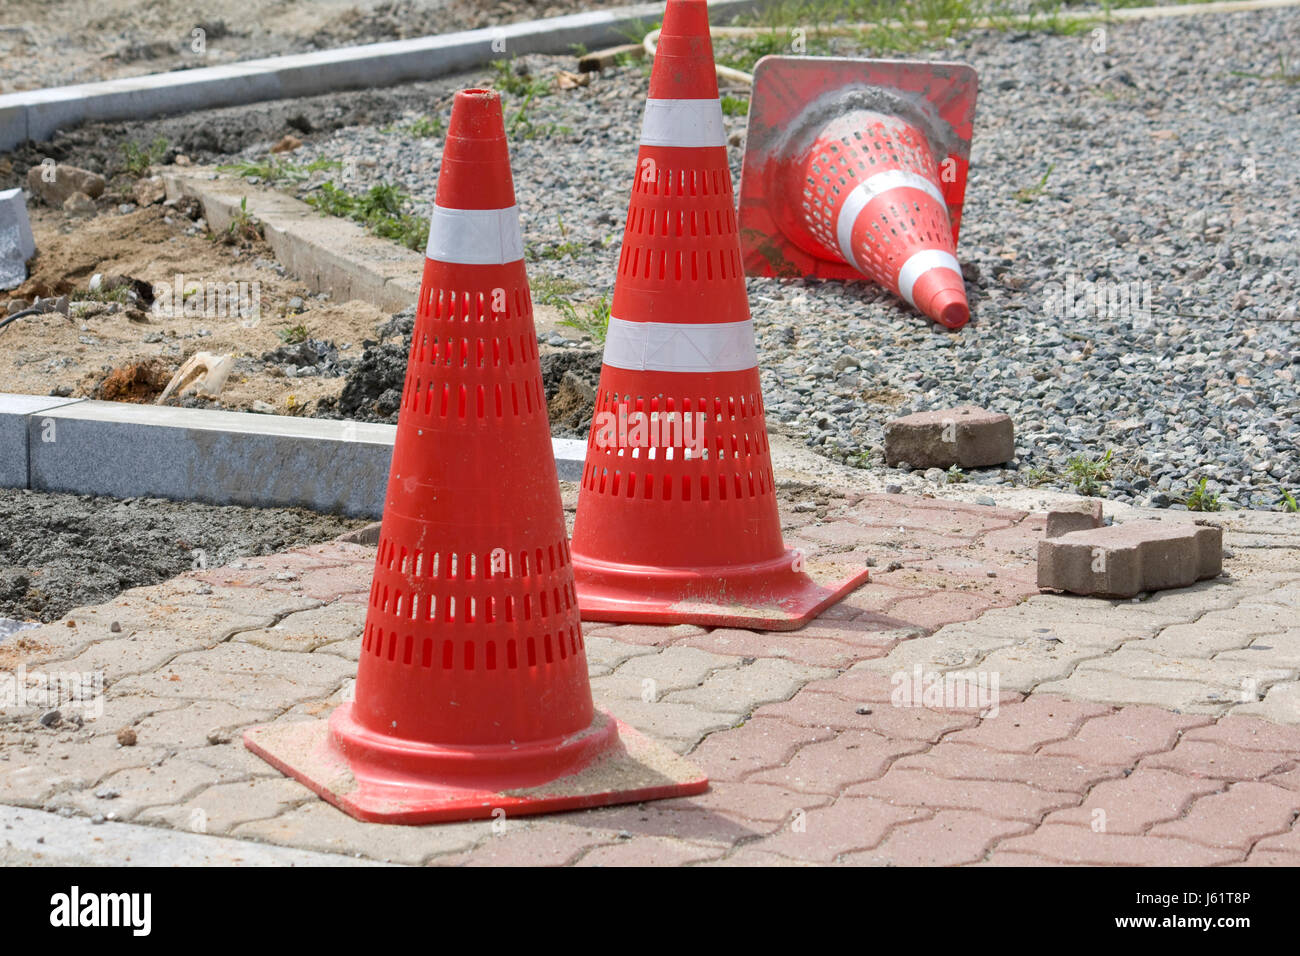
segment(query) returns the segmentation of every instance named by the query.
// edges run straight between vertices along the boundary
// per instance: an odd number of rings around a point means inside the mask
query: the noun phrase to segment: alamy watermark
[[[12,707],[33,707],[45,710],[59,710],[65,718],[78,713],[85,719],[96,719],[103,715],[105,682],[103,671],[65,671],[49,673],[38,671],[28,672],[24,663],[11,672],[0,672],[0,709]]]
[[[891,676],[891,704],[896,707],[920,707],[936,709],[954,709],[977,708],[982,717],[993,718],[998,715],[1000,678],[997,672],[974,671],[928,672],[918,662],[912,672],[898,671]]]
[[[158,283],[153,288],[152,316],[162,319],[185,317],[216,319],[237,319],[245,328],[257,327],[261,319],[261,281],[213,281],[187,280],[183,274],[177,273],[172,283]]]
[[[1111,320],[1128,320],[1136,327],[1145,327],[1151,323],[1153,314],[1151,284],[1149,280],[1120,281],[1107,279],[1089,280],[1068,273],[1063,283],[1049,282],[1044,285],[1044,311],[1049,318],[1085,320],[1100,318]]]

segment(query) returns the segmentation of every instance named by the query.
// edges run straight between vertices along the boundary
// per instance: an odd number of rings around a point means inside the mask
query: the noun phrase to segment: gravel
[[[0,626],[8,619],[54,621],[73,607],[102,603],[127,588],[154,584],[196,567],[215,567],[246,556],[267,554],[328,540],[366,523],[358,520],[318,514],[300,509],[265,509],[217,506],[157,499],[114,499],[89,496],[60,495],[0,489],[0,587]],[[11,620],[0,629],[0,640],[15,629]]]
[[[1276,508],[1282,489],[1300,490],[1297,300],[1300,285],[1300,87],[1275,76],[1300,45],[1300,10],[1111,24],[1103,34],[1053,35],[1045,32],[968,34],[916,55],[968,61],[979,70],[981,94],[960,247],[974,316],[968,328],[949,334],[871,286],[792,280],[749,280],[769,422],[835,460],[883,471],[883,426],[889,418],[915,411],[970,403],[1010,414],[1017,426],[1017,459],[1008,467],[973,471],[965,480],[982,485],[1035,483],[1070,489],[1069,460],[1114,455],[1099,493],[1126,502],[1175,507],[1199,479],[1227,506]],[[570,296],[581,305],[611,293],[648,71],[634,64],[597,75],[588,87],[536,97],[519,119],[520,97],[506,96],[512,156],[535,298],[554,294],[559,279],[582,283]],[[441,156],[441,139],[412,137],[408,127],[424,115],[447,118],[453,89],[492,80],[489,69],[441,82],[270,105],[241,127],[238,111],[220,111],[218,144],[260,159],[293,115],[315,115],[294,162],[325,158],[343,163],[302,185],[307,192],[329,177],[356,191],[391,181],[411,195],[410,211],[428,215]],[[1137,291],[1129,307],[1090,313],[1062,300],[1090,283],[1101,292]],[[573,66],[571,57],[526,57],[516,66],[541,77]],[[739,179],[745,117],[727,117],[733,175]],[[199,137],[205,114],[183,119],[185,135]]]

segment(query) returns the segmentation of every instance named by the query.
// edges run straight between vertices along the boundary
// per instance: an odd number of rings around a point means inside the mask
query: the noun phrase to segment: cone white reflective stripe
[[[692,147],[726,146],[726,136],[719,99],[660,99],[650,98],[646,103],[640,142],[644,146]]]
[[[961,277],[960,265],[957,259],[949,253],[941,250],[923,250],[912,255],[901,267],[898,280],[900,293],[907,302],[915,307],[916,304],[912,296],[913,287],[922,274],[932,269],[947,269],[956,273],[959,278]]]
[[[604,351],[603,364],[627,370],[706,373],[750,370],[757,367],[753,320],[728,323],[685,324],[650,322],[631,322],[611,316]]]
[[[523,259],[524,249],[517,205],[502,209],[481,210],[448,208],[435,205],[432,215],[426,257],[440,262],[460,264],[507,264]]]
[[[920,190],[930,195],[946,210],[945,200],[939,189],[923,176],[904,170],[890,170],[870,176],[851,191],[840,208],[836,223],[836,231],[838,246],[847,263],[857,265],[852,250],[852,235],[854,226],[863,209],[874,199],[892,189],[905,187]]]

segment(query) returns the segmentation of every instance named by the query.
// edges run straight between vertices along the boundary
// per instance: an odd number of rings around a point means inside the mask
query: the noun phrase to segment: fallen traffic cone
[[[553,453],[499,97],[494,91],[468,90],[456,94],[439,177],[353,701],[339,706],[327,721],[273,724],[246,732],[247,747],[353,816],[369,821],[413,823],[551,811],[698,793],[708,783],[701,772],[668,750],[593,708]]]
[[[741,184],[740,219],[746,273],[759,276],[804,276],[843,279],[868,277],[946,327],[957,329],[969,320],[969,307],[955,250],[968,169],[976,89],[975,71],[960,64],[854,60],[818,57],[764,57],[755,69]]]
[[[578,598],[584,619],[793,629],[867,579],[867,571],[807,567],[800,552],[785,549],[782,539],[751,323],[740,259],[733,196],[705,0],[669,0],[654,62],[574,530],[573,549]]]

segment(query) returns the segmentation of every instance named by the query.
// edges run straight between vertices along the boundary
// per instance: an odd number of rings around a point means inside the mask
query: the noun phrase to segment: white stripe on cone
[[[910,188],[920,190],[930,195],[946,209],[945,199],[937,187],[923,176],[903,170],[889,170],[871,176],[855,187],[846,198],[839,211],[836,223],[836,232],[839,248],[847,263],[857,265],[852,249],[852,235],[854,226],[863,209],[873,200],[887,191],[897,188]]]
[[[651,99],[646,101],[640,144],[648,146],[687,147],[705,147],[726,146],[726,136],[719,99]]]
[[[603,363],[624,370],[709,373],[749,370],[757,366],[753,321],[749,320],[727,323],[685,324],[650,322],[631,322],[611,316],[604,351]]]
[[[949,269],[961,277],[960,265],[957,259],[949,253],[941,250],[923,250],[910,256],[900,269],[898,282],[900,294],[912,306],[917,306],[912,296],[914,285],[924,273],[933,269]]]
[[[426,256],[430,259],[453,264],[508,264],[524,258],[524,251],[518,206],[503,209],[479,210],[457,209],[435,206],[432,214]]]

